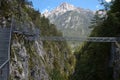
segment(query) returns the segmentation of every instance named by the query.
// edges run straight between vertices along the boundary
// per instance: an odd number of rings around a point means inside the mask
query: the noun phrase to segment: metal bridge
[[[120,37],[57,37],[59,36],[50,37],[46,36],[42,37],[39,36],[39,37],[34,34],[25,33],[18,31],[12,31],[12,27],[16,25],[13,25],[13,21],[14,22],[12,18],[11,27],[9,28],[0,28],[0,80],[7,80],[9,76],[9,70],[10,54],[10,49],[11,37],[12,33],[16,33],[21,35],[25,35],[25,39],[29,40],[32,41],[30,40],[34,40],[38,39],[42,41],[47,41],[45,40],[50,41],[77,41],[81,42],[85,41],[90,42],[112,42],[110,43],[118,42],[120,41]],[[114,55],[114,52],[113,53]]]
[[[77,41],[81,42],[85,41],[90,42],[119,42],[120,41],[120,37],[59,37],[53,36],[55,37],[40,37],[39,39],[43,41],[47,41],[45,40],[50,41]]]

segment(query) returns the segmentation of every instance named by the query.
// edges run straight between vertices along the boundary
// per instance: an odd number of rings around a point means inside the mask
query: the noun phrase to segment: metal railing
[[[120,41],[120,37],[56,37],[58,36],[49,37],[45,36],[47,37],[40,37],[40,40],[45,41],[77,41],[81,42],[85,41],[90,42],[119,42]]]
[[[9,64],[10,58],[10,49],[11,39],[12,31],[13,23],[14,19],[13,21],[13,17],[12,15],[12,19],[10,27],[10,35],[9,40],[8,53],[8,58],[0,67],[1,70],[8,62]]]

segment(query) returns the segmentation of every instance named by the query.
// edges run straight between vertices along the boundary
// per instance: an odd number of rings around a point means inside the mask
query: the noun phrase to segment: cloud
[[[43,12],[50,12],[48,11],[50,10],[46,9],[41,12],[45,13]]]
[[[49,6],[41,11],[43,12],[42,13],[48,12],[53,9]]]
[[[111,2],[111,0],[104,0],[107,2]]]
[[[96,8],[98,9],[100,6],[101,5],[97,5]]]
[[[99,3],[96,7],[96,10],[98,10],[102,8],[102,7]]]

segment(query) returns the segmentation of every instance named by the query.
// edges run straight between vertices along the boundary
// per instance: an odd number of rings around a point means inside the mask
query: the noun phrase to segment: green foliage
[[[68,61],[70,59],[64,59],[64,55],[65,53],[63,52],[67,51],[67,55],[71,55],[71,53],[67,44],[64,40],[64,42],[50,41],[43,41],[43,45],[46,52],[49,53],[49,52],[53,53],[54,57],[53,56],[54,60],[53,63],[54,69],[57,69],[57,71],[54,71],[53,69],[52,76],[57,76],[56,77],[52,77],[53,79],[54,80],[58,80],[55,78],[60,77],[57,79],[64,80],[62,79],[67,77],[69,76],[64,76],[61,74],[67,75],[66,71],[65,73],[64,71],[64,67],[60,66],[63,64],[61,62],[65,63],[64,64],[68,63],[69,64]],[[40,29],[40,36],[62,36],[62,33],[57,30],[55,25],[50,23],[50,21],[46,18],[44,17],[46,16],[37,17],[40,16],[40,13],[37,11],[34,12],[34,11],[30,14],[28,15],[30,15],[32,20],[36,26],[36,27]],[[72,65],[71,63],[68,67],[68,65],[65,65],[66,69],[68,69],[68,71],[72,71],[71,69],[71,65]],[[49,70],[49,66],[47,65],[46,66]],[[48,57],[46,57],[45,59],[46,61]],[[62,73],[62,74],[59,73],[63,72]]]
[[[66,80],[60,72],[59,70],[55,69],[53,69],[51,73],[51,80]]]
[[[23,69],[19,67],[18,67],[18,70],[21,75],[23,71]]]
[[[75,73],[74,74],[70,76],[70,80],[113,80],[113,68],[109,66],[109,63],[111,55],[109,54],[111,54],[110,49],[111,51],[111,43],[100,43],[86,42],[76,53],[77,62],[76,63]],[[94,28],[90,36],[95,37],[93,36],[98,37],[105,37],[118,36],[120,32],[119,29],[120,31],[120,18],[118,13],[120,13],[120,8],[119,4],[120,0],[115,0],[111,6],[110,10],[107,13],[107,17],[101,24],[97,23],[97,24]]]
[[[48,69],[48,72],[51,76],[52,80],[67,80],[70,73],[72,73],[73,68],[74,66],[72,65],[76,63],[71,59],[75,59],[71,53],[71,52],[68,45],[67,45],[66,41],[61,42],[53,41],[43,41],[43,47],[46,53],[45,56],[44,55],[42,59],[41,56],[38,56],[38,54],[36,54],[36,51],[34,47],[35,42],[33,41],[31,41],[25,40],[25,35],[23,34],[13,34],[13,38],[12,41],[14,41],[14,40],[18,42],[23,46],[25,46],[27,53],[28,57],[29,57],[28,61],[28,65],[29,71],[36,66],[36,63],[39,63],[38,66],[41,67],[40,64],[45,65],[46,73]],[[0,9],[2,12],[0,14],[0,18],[5,17],[6,19],[11,18],[12,14],[14,16],[15,22],[16,25],[14,27],[19,30],[23,30],[23,28],[27,27],[32,28],[30,29],[36,28],[40,30],[40,36],[62,36],[62,34],[61,32],[57,30],[55,25],[50,23],[49,19],[45,18],[45,16],[41,15],[41,13],[40,12],[33,9],[32,7],[32,3],[28,0],[3,0],[1,1],[0,2]],[[51,68],[47,62],[47,61],[49,57],[44,57],[48,54],[50,50],[53,55],[52,58],[54,59],[53,63],[51,62],[53,66],[53,68]],[[20,49],[18,48],[12,47],[11,54],[11,58],[15,58],[16,53],[18,53]],[[21,74],[23,70],[21,69],[23,68],[18,67],[18,70],[20,73]],[[28,76],[30,80],[34,80],[33,76],[32,78],[29,72],[28,74],[30,76]],[[46,59],[43,60],[43,58],[44,58]],[[19,59],[18,59],[18,60],[22,61]],[[25,26],[28,25],[30,26]],[[12,63],[12,60],[11,61]]]

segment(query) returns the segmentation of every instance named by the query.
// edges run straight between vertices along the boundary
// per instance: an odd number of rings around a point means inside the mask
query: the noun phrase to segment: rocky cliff
[[[27,0],[3,0],[1,1],[0,2],[0,9],[1,13],[0,14],[1,22],[1,26],[8,27],[10,27],[11,20],[9,20],[13,15],[14,17],[13,32],[12,36],[11,45],[11,50],[10,59],[11,57],[10,64],[10,80],[67,80],[69,75],[74,71],[74,66],[75,60],[73,55],[72,55],[70,50],[69,47],[65,41],[64,42],[42,41],[40,40],[40,36],[62,36],[62,33],[58,31],[57,30],[54,24],[51,24],[48,19],[43,16],[42,16],[40,12],[33,9],[32,4],[32,3]],[[36,31],[37,29],[37,33]]]

